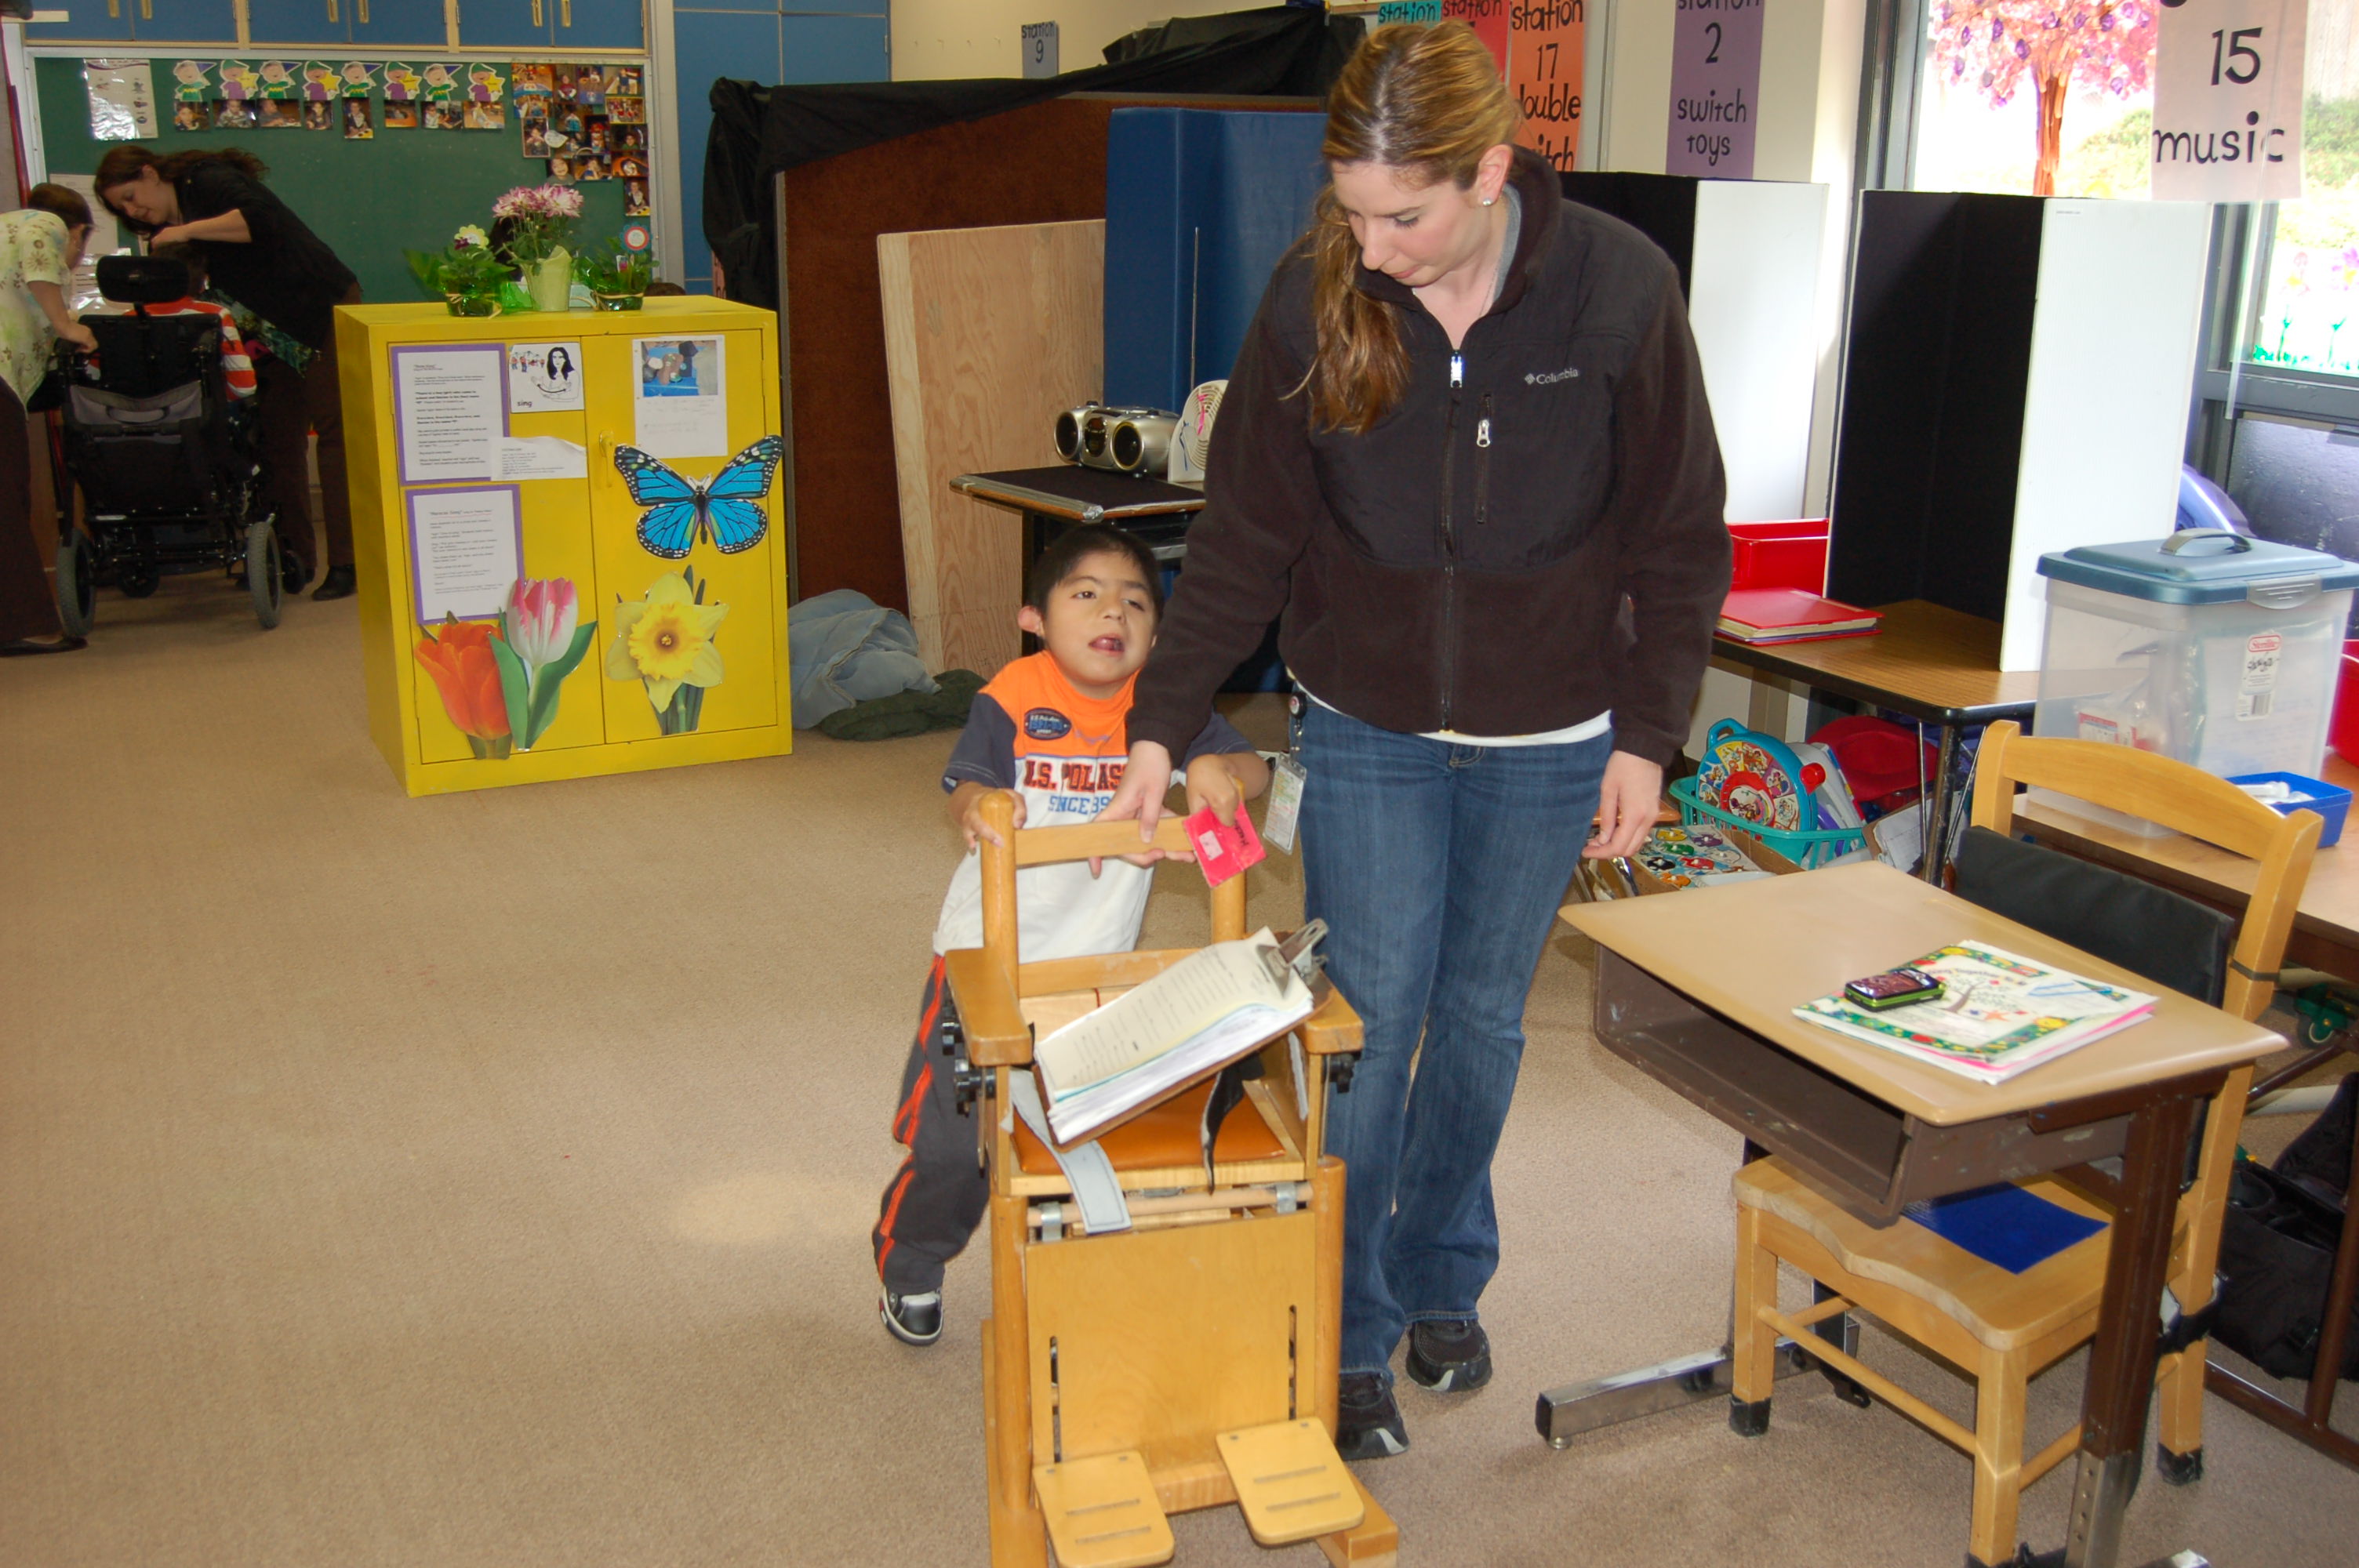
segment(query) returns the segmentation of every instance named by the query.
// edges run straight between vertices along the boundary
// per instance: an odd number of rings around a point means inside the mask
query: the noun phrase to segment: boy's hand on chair
[[[953,821],[962,834],[967,850],[973,852],[984,839],[998,845],[1000,839],[982,818],[981,803],[996,790],[979,782],[968,781],[961,784],[950,797],[950,811]],[[1013,827],[1021,829],[1027,815],[1026,802],[1021,793],[1015,793]]]
[[[1618,859],[1634,853],[1654,827],[1660,802],[1663,769],[1658,764],[1619,751],[1611,753],[1603,776],[1596,822],[1591,841],[1582,852],[1588,859]]]

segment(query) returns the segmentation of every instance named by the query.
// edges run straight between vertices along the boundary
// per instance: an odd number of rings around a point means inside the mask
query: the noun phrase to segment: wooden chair
[[[1970,1431],[1843,1352],[1812,1338],[1810,1352],[1974,1459],[1969,1565],[1986,1568],[2015,1559],[2019,1493],[2078,1447],[2078,1425],[2024,1459],[2027,1381],[2093,1336],[2104,1276],[2109,1232],[2102,1231],[2016,1275],[1907,1220],[1878,1229],[1817,1193],[1785,1161],[1767,1157],[1745,1165],[1734,1183],[1739,1207],[1732,1424],[1749,1434],[1765,1429],[1776,1341],[1844,1311],[1864,1311],[1976,1379],[1976,1420]],[[2158,755],[2090,741],[2024,738],[2012,721],[1984,731],[1973,792],[1973,824],[2008,835],[2017,784],[2056,791],[2156,822],[2256,860],[2259,872],[2234,941],[2220,1006],[2250,1021],[2266,1009],[2321,826],[2314,813],[2282,816],[2213,775]],[[2194,1179],[2180,1199],[2168,1287],[2188,1315],[2209,1305],[2231,1167],[2251,1073],[2238,1068],[2209,1107]],[[2200,1338],[2162,1357],[2158,1370],[2163,1472],[2177,1480],[2199,1475],[2205,1344]],[[2089,1167],[2019,1184],[2071,1210],[2104,1220],[2106,1176]],[[1804,1312],[1788,1315],[1777,1308],[1778,1262],[1790,1263],[1833,1294]]]
[[[1174,1550],[1167,1514],[1238,1501],[1256,1539],[1268,1545],[1315,1538],[1334,1564],[1391,1564],[1395,1528],[1333,1450],[1339,1368],[1343,1167],[1321,1152],[1328,1079],[1360,1049],[1360,1022],[1339,994],[1260,1054],[1263,1073],[1220,1131],[1209,1183],[1198,1140],[1209,1081],[1102,1135],[1132,1212],[1132,1229],[1087,1236],[1054,1156],[1012,1110],[1009,1080],[1030,1064],[1034,1029],[1050,1030],[1188,956],[1186,948],[1022,963],[1016,905],[1016,868],[1137,850],[1136,827],[1129,822],[1015,831],[1011,794],[986,799],[983,814],[1005,845],[983,845],[984,946],[945,955],[971,1065],[988,1074],[979,1122],[990,1184],[991,1314],[982,1329],[992,1561],[995,1568],[1039,1568],[1049,1542],[1062,1568],[1105,1568],[1165,1562]],[[1242,876],[1212,891],[1212,939],[1247,935]],[[1155,842],[1168,851],[1186,847],[1179,818],[1169,819]]]

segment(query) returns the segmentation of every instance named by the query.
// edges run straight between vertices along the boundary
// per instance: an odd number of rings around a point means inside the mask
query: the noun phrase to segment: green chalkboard
[[[403,257],[404,249],[440,250],[462,223],[490,224],[490,205],[503,191],[546,178],[546,162],[521,156],[521,131],[514,124],[501,131],[386,129],[381,101],[372,103],[375,138],[347,141],[342,133],[340,106],[337,128],[184,132],[173,128],[168,92],[174,56],[153,60],[162,125],[145,144],[162,155],[206,146],[238,145],[255,154],[269,168],[266,181],[359,277],[366,300],[397,303],[421,297]],[[87,93],[79,59],[44,57],[34,61],[47,167],[52,174],[91,174],[111,144],[91,138]],[[592,181],[580,186],[586,201],[581,232],[588,243],[598,244],[625,227],[622,181]]]

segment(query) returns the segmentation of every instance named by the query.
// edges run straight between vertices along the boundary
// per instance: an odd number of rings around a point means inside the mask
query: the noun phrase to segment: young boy
[[[1095,524],[1073,528],[1053,542],[1034,566],[1017,624],[1044,642],[1045,651],[1008,664],[975,697],[967,727],[942,775],[951,815],[970,849],[955,871],[940,915],[919,1029],[906,1065],[892,1133],[910,1152],[883,1196],[873,1238],[885,1328],[907,1345],[929,1346],[940,1336],[943,1266],[964,1247],[985,1211],[989,1189],[978,1164],[976,1120],[958,1114],[952,1075],[939,1045],[955,1006],[944,989],[942,952],[982,946],[980,803],[991,791],[1015,789],[1018,827],[1088,823],[1113,799],[1127,758],[1125,722],[1135,677],[1153,643],[1162,605],[1159,568],[1144,544],[1116,529]],[[1085,861],[1027,867],[1017,873],[1021,953],[1026,961],[1130,950],[1137,940],[1153,872],[1147,864],[1108,860],[1097,875]],[[1268,784],[1268,764],[1216,713],[1182,759],[1189,812],[1210,807],[1225,820]]]

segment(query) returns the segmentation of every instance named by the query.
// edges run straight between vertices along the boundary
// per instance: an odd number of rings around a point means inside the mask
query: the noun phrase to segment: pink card
[[[1240,810],[1235,823],[1221,820],[1209,806],[1187,817],[1183,826],[1209,885],[1217,886],[1266,858],[1266,851],[1246,813]]]

